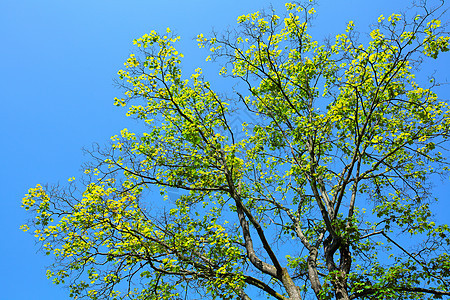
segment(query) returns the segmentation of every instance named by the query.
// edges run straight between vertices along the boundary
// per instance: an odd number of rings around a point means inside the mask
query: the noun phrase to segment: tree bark
[[[294,300],[302,300],[299,287],[294,283],[288,272],[286,268],[282,268],[281,280],[289,296],[289,299]]]
[[[311,286],[318,299],[321,289],[321,285],[318,274],[316,261],[318,253],[318,252],[317,248],[312,248],[314,249],[311,249],[310,253],[307,259],[308,273]]]

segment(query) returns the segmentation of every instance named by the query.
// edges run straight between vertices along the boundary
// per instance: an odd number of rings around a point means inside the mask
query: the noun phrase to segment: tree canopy
[[[83,179],[71,178],[66,186],[36,186],[23,198],[23,207],[34,215],[30,225],[44,252],[55,259],[47,274],[56,284],[67,285],[74,299],[248,299],[264,297],[279,299],[429,299],[450,296],[450,233],[448,224],[437,224],[433,218],[431,184],[438,176],[447,174],[450,121],[450,105],[437,97],[435,80],[424,81],[416,78],[422,64],[449,50],[449,37],[439,19],[444,11],[443,3],[419,5],[406,13],[380,17],[367,36],[359,34],[350,20],[345,32],[321,43],[307,33],[315,11],[312,2],[286,4],[286,11],[278,15],[272,10],[239,16],[237,27],[222,34],[200,35],[196,38],[200,48],[210,48],[209,60],[221,64],[220,74],[240,82],[226,97],[215,89],[198,68],[189,78],[182,74],[182,54],[174,47],[179,38],[169,30],[160,34],[154,31],[134,40],[135,52],[127,59],[116,83],[124,90],[124,97],[115,98],[115,105],[127,107],[127,115],[140,123],[135,132],[125,129],[113,137],[110,146],[94,146]]]

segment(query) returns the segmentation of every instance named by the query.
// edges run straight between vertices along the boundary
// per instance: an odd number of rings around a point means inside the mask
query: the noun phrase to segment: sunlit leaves
[[[200,67],[188,75],[182,73],[182,55],[175,46],[180,38],[167,29],[164,33],[151,32],[133,41],[136,50],[126,60],[116,83],[124,90],[124,97],[114,99],[114,105],[127,107],[127,115],[142,124],[135,129],[126,128],[111,137],[111,146],[90,151],[92,162],[84,168],[84,179],[69,179],[68,188],[36,187],[29,190],[22,203],[24,208],[34,213],[33,230],[44,252],[55,257],[55,262],[46,275],[58,284],[69,283],[71,297],[97,299],[174,299],[189,291],[214,299],[234,299],[251,287],[282,300],[282,293],[296,300],[301,292],[326,300],[340,294],[355,298],[416,299],[434,295],[446,295],[450,276],[448,268],[449,227],[434,223],[428,180],[448,169],[443,146],[450,130],[450,110],[448,104],[437,97],[434,83],[417,82],[414,74],[424,55],[434,57],[448,50],[449,37],[429,12],[409,22],[407,15],[380,16],[377,25],[360,42],[354,21],[348,22],[345,32],[328,43],[320,43],[309,34],[310,20],[316,11],[310,3],[287,3],[285,14],[257,12],[239,16],[237,30],[223,35],[197,35],[197,43],[208,52],[206,60],[222,63],[219,74],[239,80],[244,87],[237,85],[232,96],[224,96],[213,89],[215,85],[206,80]],[[419,239],[417,246],[408,250],[402,246],[404,236]],[[416,289],[426,283],[427,289]]]

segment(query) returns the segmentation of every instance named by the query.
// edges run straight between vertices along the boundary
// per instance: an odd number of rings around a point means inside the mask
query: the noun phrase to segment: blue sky
[[[204,65],[205,52],[199,52],[193,39],[199,32],[207,33],[214,29],[218,31],[235,24],[237,16],[267,7],[272,3],[275,8],[282,8],[285,1],[209,0],[184,1],[104,0],[53,0],[6,0],[0,2],[0,28],[2,68],[0,74],[2,104],[0,122],[3,135],[0,151],[2,166],[0,182],[0,198],[2,202],[0,225],[2,232],[0,251],[0,263],[3,270],[0,274],[1,299],[9,300],[22,299],[68,299],[67,292],[60,287],[52,285],[45,277],[45,270],[50,260],[37,250],[32,235],[22,233],[18,228],[28,217],[20,206],[21,199],[28,189],[39,183],[64,183],[70,177],[80,175],[81,164],[88,158],[83,156],[81,148],[88,147],[94,142],[105,143],[131,122],[125,118],[123,111],[112,105],[114,97],[122,93],[111,84],[113,79],[132,49],[132,40],[154,29],[163,30],[168,27],[183,37],[178,50],[185,54],[185,66],[188,73],[197,67]],[[360,31],[367,32],[369,24],[375,22],[380,14],[388,15],[406,7],[411,1],[394,1],[322,0],[317,7],[318,17],[315,23],[314,38],[320,40],[324,37],[344,31],[346,21],[353,20]],[[437,62],[429,61],[429,71],[437,70],[437,76],[443,80],[449,79],[444,66],[450,66],[449,54]],[[441,198],[440,212],[450,209],[448,189],[442,181],[436,183],[436,195]],[[440,90],[440,97],[450,99],[450,91]],[[442,222],[450,220],[444,213],[439,213]]]

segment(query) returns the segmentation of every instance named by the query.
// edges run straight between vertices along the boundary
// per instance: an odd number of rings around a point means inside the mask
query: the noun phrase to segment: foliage
[[[57,284],[69,284],[71,296],[77,299],[174,299],[178,298],[249,299],[258,292],[276,299],[415,299],[438,298],[450,295],[449,226],[432,222],[430,181],[449,170],[444,148],[449,138],[450,106],[435,95],[436,82],[417,82],[414,72],[428,57],[435,58],[449,49],[449,38],[437,16],[442,8],[422,7],[423,15],[393,14],[387,18],[381,17],[365,43],[358,42],[354,23],[349,22],[345,33],[336,36],[336,40],[319,44],[307,32],[315,11],[311,4],[287,3],[285,16],[259,12],[239,17],[237,30],[224,35],[198,36],[199,46],[210,48],[208,59],[222,63],[220,74],[243,82],[234,91],[234,100],[218,95],[198,68],[189,80],[181,75],[182,56],[173,45],[180,39],[169,31],[161,35],[153,31],[134,41],[137,51],[128,58],[117,82],[125,91],[125,98],[115,98],[115,105],[128,107],[127,114],[143,124],[135,134],[126,129],[112,139],[111,147],[90,150],[92,160],[82,181],[71,179],[67,187],[34,187],[23,200],[23,207],[35,214],[31,225],[45,252],[56,260],[46,275]],[[245,120],[238,128],[231,123],[238,118]],[[158,189],[165,200],[160,199],[152,187]]]

